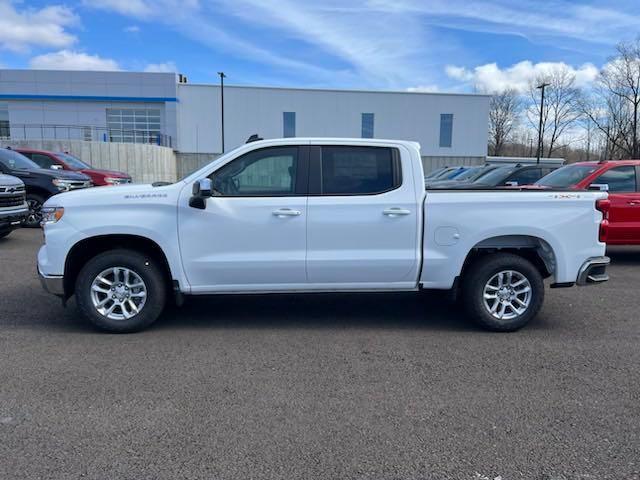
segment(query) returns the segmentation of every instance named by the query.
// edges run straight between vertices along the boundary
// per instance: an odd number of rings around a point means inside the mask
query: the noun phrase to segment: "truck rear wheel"
[[[495,331],[514,331],[520,329],[536,316],[542,305],[544,297],[544,285],[542,275],[534,265],[525,258],[509,253],[497,253],[481,257],[472,264],[463,278],[462,289],[462,300],[467,311],[479,325],[487,329]]]
[[[100,329],[116,333],[125,333],[139,331],[151,325],[160,315],[166,302],[166,286],[160,267],[155,260],[136,251],[121,249],[106,252],[98,255],[86,263],[77,277],[75,290],[78,307],[85,317]]]

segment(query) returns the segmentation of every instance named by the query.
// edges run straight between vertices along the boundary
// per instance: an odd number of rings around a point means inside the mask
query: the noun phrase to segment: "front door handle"
[[[640,201],[630,201],[629,200],[628,205],[633,206],[640,206]]]
[[[394,216],[401,216],[408,215],[412,212],[409,210],[396,207],[392,207],[384,210],[383,211],[384,215],[393,217]]]
[[[294,216],[298,216],[302,214],[299,210],[295,210],[288,208],[281,208],[274,211],[273,210],[273,215],[279,217]]]

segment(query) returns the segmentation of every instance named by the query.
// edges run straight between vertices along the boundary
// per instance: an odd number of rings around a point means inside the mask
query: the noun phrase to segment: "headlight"
[[[52,181],[53,185],[57,187],[59,190],[64,191],[69,190],[71,185],[71,182],[67,180],[61,179],[53,179]]]
[[[130,183],[130,181],[128,178],[112,177],[105,177],[104,180],[107,183],[111,185],[116,185]]]
[[[64,213],[64,207],[42,207],[41,212],[42,216],[41,225],[53,224],[57,222],[63,217]]]

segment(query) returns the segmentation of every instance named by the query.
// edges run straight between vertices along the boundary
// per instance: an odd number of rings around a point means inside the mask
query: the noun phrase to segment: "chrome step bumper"
[[[600,257],[593,257],[586,261],[582,266],[579,271],[576,283],[579,285],[584,285],[600,283],[608,281],[609,277],[606,272],[607,268],[610,263],[610,258],[605,256]]]

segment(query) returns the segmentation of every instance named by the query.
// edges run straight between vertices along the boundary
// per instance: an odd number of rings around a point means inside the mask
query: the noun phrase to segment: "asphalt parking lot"
[[[611,281],[603,286],[547,291],[546,305],[537,320],[519,333],[507,334],[486,333],[472,326],[439,295],[332,295],[223,297],[191,299],[182,309],[169,309],[151,330],[129,336],[98,333],[77,317],[73,302],[67,309],[41,290],[35,272],[35,254],[41,240],[41,232],[21,229],[0,242],[0,479],[250,479],[254,478],[311,479],[640,479],[640,248],[611,248]]]

